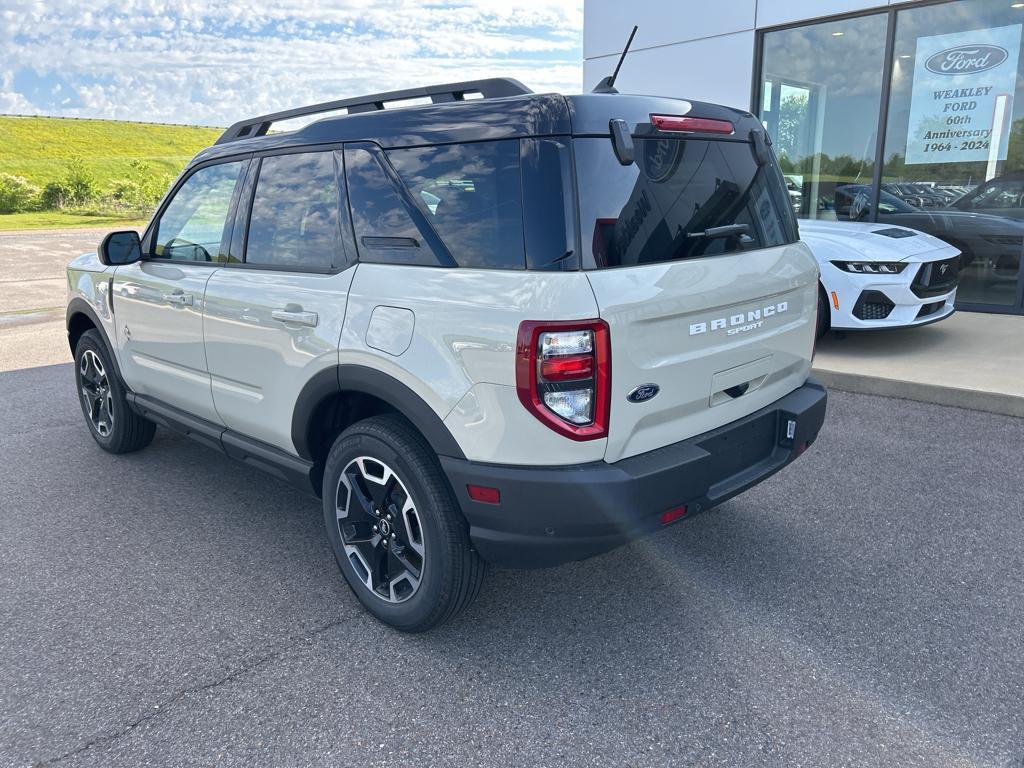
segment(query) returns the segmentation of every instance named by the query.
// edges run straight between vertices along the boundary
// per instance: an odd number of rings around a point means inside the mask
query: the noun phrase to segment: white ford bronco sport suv
[[[792,461],[816,438],[823,421],[827,393],[808,377],[814,344],[819,269],[799,236],[788,192],[761,125],[748,113],[710,104],[608,93],[536,95],[514,80],[492,79],[338,101],[241,121],[189,163],[143,233],[116,232],[68,266],[67,326],[83,413],[95,441],[112,454],[143,449],[161,424],[321,496],[327,535],[346,581],[373,616],[404,631],[423,631],[461,612],[478,593],[486,562],[513,567],[548,566],[591,556],[708,509],[762,480]],[[294,132],[268,132],[274,122],[334,111]]]

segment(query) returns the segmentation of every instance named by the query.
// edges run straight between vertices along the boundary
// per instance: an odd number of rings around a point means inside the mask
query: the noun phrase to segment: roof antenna
[[[614,84],[622,64],[638,29],[638,25],[634,25],[623,51],[612,75],[604,78],[593,88],[592,93],[619,93],[614,87]]]

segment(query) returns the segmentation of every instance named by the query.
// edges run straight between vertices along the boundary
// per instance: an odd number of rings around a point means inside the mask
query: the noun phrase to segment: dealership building
[[[716,4],[691,0],[649,0],[639,4],[618,0],[585,0],[584,85],[589,88],[611,72],[634,23],[640,27],[615,84],[620,92],[664,95],[721,103],[758,114],[770,134],[800,218],[898,224],[929,232],[957,246],[963,254],[957,307],[964,310],[1024,314],[1024,272],[1020,269],[1024,234],[1024,95],[1016,96],[1024,81],[1024,59],[1021,55],[1024,3],[1011,0],[957,0],[881,4],[863,0],[730,0]]]

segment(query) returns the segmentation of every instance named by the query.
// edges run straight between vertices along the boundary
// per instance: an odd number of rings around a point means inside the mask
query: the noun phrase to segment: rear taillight
[[[610,399],[611,370],[609,328],[603,320],[555,322],[523,321],[519,328],[516,355],[516,381],[519,398],[525,407],[551,429],[575,440],[590,440],[607,436]]]
[[[729,121],[695,117],[660,115],[651,115],[651,122],[654,128],[663,132],[692,132],[726,134],[734,134],[734,125]]]

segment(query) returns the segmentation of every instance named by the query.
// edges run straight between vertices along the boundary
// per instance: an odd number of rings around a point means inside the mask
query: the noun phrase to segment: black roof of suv
[[[608,136],[610,118],[619,118],[636,127],[649,122],[652,113],[683,114],[730,121],[735,125],[737,136],[745,138],[750,130],[763,130],[759,122],[748,112],[714,104],[661,97],[600,93],[566,96],[558,94],[536,94],[514,79],[496,78],[376,94],[329,102],[247,119],[231,125],[214,146],[202,151],[190,164],[247,152],[353,141],[373,141],[385,148],[555,135]],[[275,122],[343,110],[346,114],[328,116],[289,133],[268,133]],[[400,102],[430,97],[432,103],[404,106]]]

